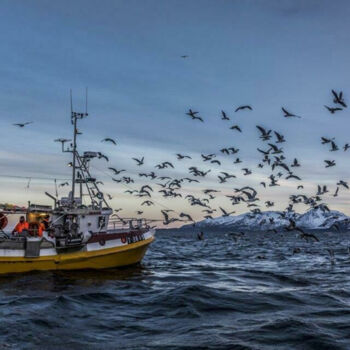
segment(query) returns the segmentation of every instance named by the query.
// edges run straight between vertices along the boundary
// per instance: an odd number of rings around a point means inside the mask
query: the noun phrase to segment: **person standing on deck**
[[[22,231],[27,231],[29,229],[29,225],[27,221],[26,221],[24,216],[21,216],[19,221],[16,225],[12,232],[12,234],[16,233],[21,234],[24,232]]]
[[[39,224],[37,234],[40,238],[41,237],[43,236],[43,232],[47,230],[46,227],[45,223],[45,219],[43,219]]]
[[[49,220],[50,216],[48,215],[46,215],[42,221],[42,222],[45,227],[45,231],[47,231],[50,225],[50,221]]]

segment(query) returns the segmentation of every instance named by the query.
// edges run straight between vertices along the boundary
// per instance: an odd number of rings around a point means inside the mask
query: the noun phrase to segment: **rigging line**
[[[54,179],[55,191],[56,198],[58,198],[58,192],[57,183],[57,179]]]
[[[180,213],[175,210],[172,209],[158,202],[152,198],[153,201],[160,206],[168,210],[172,210],[173,211],[177,214],[180,215]],[[113,179],[113,176],[112,176],[108,173],[102,170],[95,167],[95,166],[89,165],[93,168],[98,171],[99,171],[107,176],[108,176]],[[127,185],[123,183],[119,183],[128,189],[131,190],[133,190],[133,188],[132,188]],[[163,221],[162,219],[161,221]]]
[[[27,176],[14,175],[6,174],[0,174],[0,177],[9,178],[17,178],[29,180],[28,179],[45,180],[54,180],[54,178],[52,177],[45,177]],[[61,181],[72,180],[69,178],[64,178],[60,179],[55,179]]]

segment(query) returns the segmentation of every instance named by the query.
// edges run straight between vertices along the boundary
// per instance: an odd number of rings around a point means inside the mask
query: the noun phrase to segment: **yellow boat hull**
[[[154,240],[154,236],[146,240],[133,243],[123,246],[94,251],[85,251],[70,253],[60,254],[52,256],[43,256],[35,258],[11,257],[0,257],[0,274],[20,273],[32,271],[67,270],[92,269],[105,269],[136,264],[141,261],[149,245]]]

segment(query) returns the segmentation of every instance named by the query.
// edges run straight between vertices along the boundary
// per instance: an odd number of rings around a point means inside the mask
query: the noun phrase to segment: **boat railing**
[[[112,230],[128,230],[133,231],[131,230],[146,229],[151,228],[151,224],[152,220],[148,220],[143,218],[123,218],[117,217],[115,218],[111,218],[109,221],[108,228]]]

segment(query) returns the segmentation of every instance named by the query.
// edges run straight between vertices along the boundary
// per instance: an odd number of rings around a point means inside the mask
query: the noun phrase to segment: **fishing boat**
[[[72,154],[72,174],[71,189],[68,196],[59,198],[47,192],[44,193],[54,201],[52,206],[32,204],[28,202],[28,207],[6,207],[0,208],[0,274],[20,273],[37,270],[66,270],[115,268],[139,263],[145,254],[148,247],[155,240],[155,229],[148,220],[136,218],[122,218],[115,214],[107,202],[103,193],[99,188],[97,179],[90,174],[90,165],[94,158],[100,158],[102,153],[90,151],[79,153],[77,146],[77,138],[79,134],[77,126],[78,121],[88,116],[88,112],[78,113],[71,110],[71,121],[73,128],[73,140],[61,139],[55,140],[62,144],[62,152],[68,152]],[[20,234],[15,235],[6,230],[9,215],[20,215],[25,215],[29,227]],[[43,217],[49,218],[48,224],[40,238],[38,235],[39,226]]]

